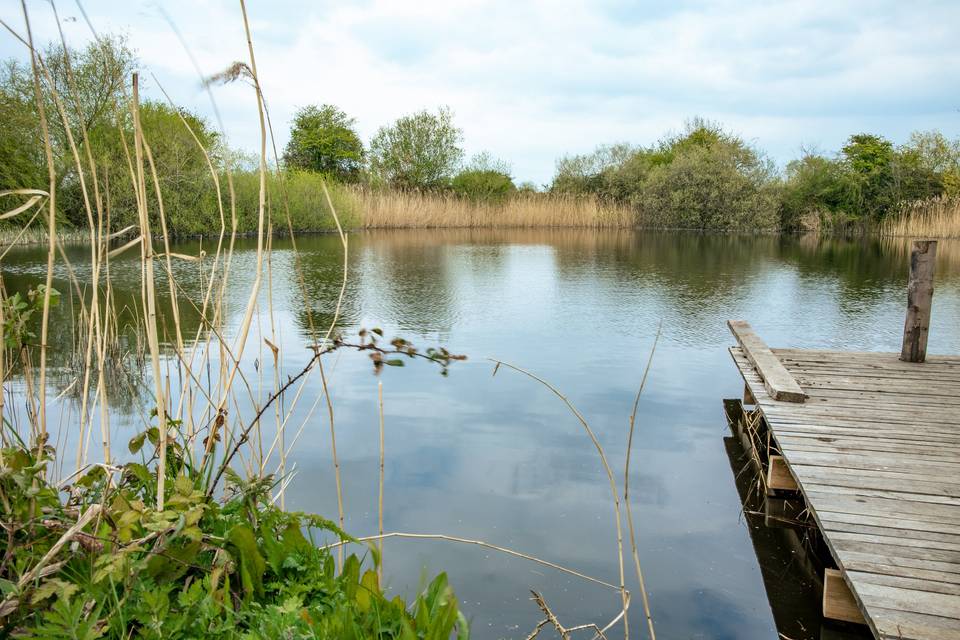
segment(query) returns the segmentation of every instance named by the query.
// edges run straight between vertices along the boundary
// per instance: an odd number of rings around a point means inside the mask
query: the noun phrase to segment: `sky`
[[[653,2],[588,1],[446,0],[343,2],[275,0],[248,0],[248,10],[257,65],[281,150],[294,112],[306,104],[333,103],[355,118],[360,135],[367,143],[379,128],[415,111],[449,105],[463,131],[466,156],[485,151],[509,163],[516,181],[550,182],[559,156],[589,152],[598,145],[620,142],[649,145],[697,116],[714,120],[766,152],[780,167],[807,148],[833,154],[851,133],[874,132],[902,144],[913,130],[939,129],[952,138],[960,137],[960,1],[737,0]],[[215,0],[80,0],[91,24],[99,33],[124,33],[138,52],[147,95],[160,98],[160,84],[177,103],[215,121],[214,111],[192,60],[206,76],[249,58],[239,3]],[[260,146],[254,89],[238,83],[215,89],[214,96],[230,145],[253,152]],[[75,0],[59,0],[57,6],[69,44],[83,47],[92,33]],[[58,37],[48,0],[26,0],[37,42]],[[18,2],[6,0],[0,7],[0,18],[22,32],[24,23]],[[25,57],[24,47],[5,31],[0,36],[0,57]]]

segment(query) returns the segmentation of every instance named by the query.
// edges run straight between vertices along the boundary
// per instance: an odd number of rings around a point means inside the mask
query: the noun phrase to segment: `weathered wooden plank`
[[[805,494],[814,507],[826,511],[838,511],[868,515],[899,517],[906,517],[914,520],[958,524],[957,531],[960,534],[960,508],[953,505],[901,499],[900,500],[884,498],[817,492],[805,486]]]
[[[824,510],[816,510],[815,514],[822,527],[828,531],[832,521],[879,526],[885,526],[903,531],[905,535],[909,535],[908,531],[926,531],[942,533],[952,533],[956,531],[956,526],[952,524],[945,524],[916,520],[908,518],[901,518],[895,519],[884,516],[876,516]],[[954,572],[960,572],[960,565],[955,565]],[[947,568],[942,570],[952,570]]]
[[[897,610],[930,615],[943,616],[951,614],[955,617],[960,610],[960,596],[901,588],[892,586],[876,584],[871,582],[853,582],[855,593],[869,606],[872,605],[893,610]]]
[[[743,350],[744,354],[756,368],[764,383],[764,387],[771,398],[782,401],[801,403],[806,399],[806,395],[793,378],[767,346],[754,332],[748,323],[744,321],[728,321],[728,326]]]
[[[954,462],[926,460],[920,456],[899,455],[899,456],[873,452],[866,454],[862,452],[848,453],[837,451],[831,454],[804,451],[791,447],[785,443],[781,443],[781,450],[789,455],[789,461],[793,464],[895,472],[928,476],[936,480],[942,479],[960,481],[960,461]]]
[[[912,247],[910,262],[910,272],[908,284],[908,305],[900,359],[907,362],[925,362],[932,301],[934,288],[933,283],[936,264],[937,240],[915,240]]]
[[[889,545],[857,540],[850,540],[842,537],[834,538],[831,534],[830,538],[831,546],[838,551],[852,551],[866,554],[892,556],[902,559],[911,559],[929,561],[948,564],[954,567],[955,572],[960,573],[960,552],[950,550],[932,549],[902,545]],[[841,560],[844,555],[840,553]]]
[[[860,624],[866,623],[857,602],[843,578],[840,571],[833,569],[826,569],[824,574],[822,611],[825,618]]]
[[[928,477],[909,474],[897,474],[876,472],[868,470],[852,470],[839,468],[792,465],[792,470],[802,485],[809,480],[822,484],[833,484],[840,486],[868,489],[883,489],[905,493],[913,493],[929,495],[956,496],[960,490],[960,485],[929,481]]]
[[[893,499],[898,499],[927,502],[956,506],[960,506],[960,497],[952,496],[935,496],[912,493],[905,493],[894,491],[844,487],[828,484],[821,484],[813,482],[804,482],[804,489],[810,492],[833,493],[844,495],[856,495],[874,497],[887,497]]]
[[[960,539],[950,542],[905,536],[896,530],[887,529],[885,535],[851,532],[837,530],[830,526],[830,540],[848,540],[852,542],[868,542],[878,544],[945,550],[949,551],[960,552]]]
[[[897,610],[892,610],[879,607],[871,607],[870,612],[872,627],[876,628],[882,640],[960,640],[960,621],[948,617],[919,614]]]
[[[847,571],[846,574],[855,585],[860,582],[901,588],[906,589],[951,595],[960,595],[960,584],[935,581],[904,576],[899,576],[865,572]]]
[[[928,569],[886,564],[878,561],[873,556],[844,552],[844,566],[846,571],[859,571],[873,573],[880,575],[902,576],[916,578],[916,579],[947,584],[957,584],[959,574]]]

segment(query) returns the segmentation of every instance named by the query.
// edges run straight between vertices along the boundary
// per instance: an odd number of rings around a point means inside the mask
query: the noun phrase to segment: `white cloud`
[[[549,180],[556,156],[586,151],[600,143],[624,140],[647,144],[696,114],[719,120],[784,162],[804,144],[834,150],[848,134],[867,129],[901,141],[912,129],[938,127],[953,136],[960,134],[960,98],[955,96],[953,70],[960,68],[960,47],[951,28],[960,19],[960,5],[952,2],[882,3],[811,1],[739,2],[733,0],[646,6],[617,2],[511,2],[507,0],[403,3],[378,0],[364,3],[297,6],[293,2],[248,3],[259,70],[282,146],[293,110],[306,103],[333,102],[355,116],[365,139],[401,114],[446,103],[455,110],[470,153],[484,149],[511,162],[517,179]],[[127,31],[145,65],[182,104],[207,114],[211,111],[189,59],[155,3],[133,1],[123,5],[105,1],[84,3],[99,31]],[[174,0],[163,4],[206,74],[247,56],[239,7],[227,2]],[[252,89],[231,85],[215,92],[233,144],[255,149],[259,140]],[[38,40],[56,35],[45,2],[32,2]],[[70,39],[80,41],[88,35],[82,19],[67,24]],[[0,16],[15,25],[23,24],[14,6],[0,10]],[[74,5],[63,4],[60,15],[80,17]],[[13,45],[5,41],[0,52],[14,53]]]

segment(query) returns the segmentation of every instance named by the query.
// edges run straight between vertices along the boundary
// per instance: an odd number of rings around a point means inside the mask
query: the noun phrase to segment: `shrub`
[[[459,173],[452,181],[452,189],[456,195],[475,201],[490,202],[503,202],[508,197],[517,191],[516,187],[509,175],[495,170],[468,169]]]

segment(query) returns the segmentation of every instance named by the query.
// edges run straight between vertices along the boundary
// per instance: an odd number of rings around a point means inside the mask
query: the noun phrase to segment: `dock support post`
[[[908,362],[923,362],[925,358],[931,310],[937,241],[933,240],[915,240],[912,246],[908,287],[908,305],[900,360]]]
[[[823,588],[823,594],[822,613],[824,618],[860,624],[866,623],[858,605],[853,595],[842,576],[841,572],[835,569],[825,569]]]

